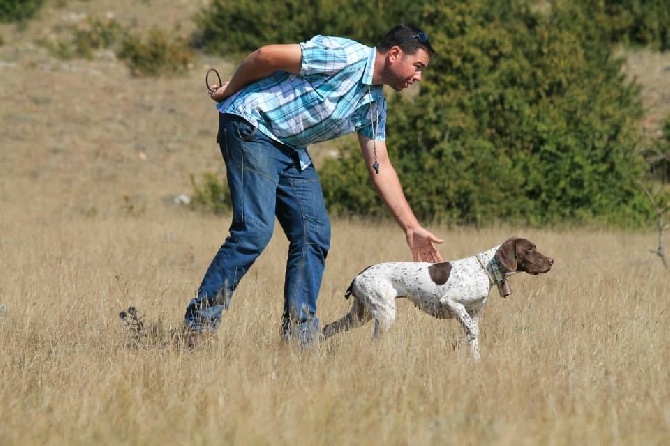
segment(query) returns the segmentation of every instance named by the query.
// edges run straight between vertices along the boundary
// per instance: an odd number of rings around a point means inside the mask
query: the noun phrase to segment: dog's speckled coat
[[[378,334],[379,326],[386,332],[391,326],[396,318],[396,298],[406,297],[423,311],[439,319],[456,318],[462,324],[474,358],[479,359],[478,337],[479,333],[479,319],[485,307],[490,290],[494,286],[495,268],[499,269],[506,277],[519,271],[535,275],[549,271],[554,260],[538,252],[533,242],[520,238],[510,238],[500,245],[471,257],[436,264],[421,262],[397,262],[376,264],[365,269],[355,277],[345,295],[354,297],[353,305],[349,313],[339,320],[325,326],[323,331],[324,339],[375,319],[375,338]]]

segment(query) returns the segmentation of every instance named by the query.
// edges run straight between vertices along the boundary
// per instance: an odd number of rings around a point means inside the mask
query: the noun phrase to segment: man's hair
[[[428,52],[429,56],[434,55],[434,50],[428,38],[426,33],[416,26],[408,24],[402,24],[394,27],[386,34],[376,46],[379,51],[383,52],[387,52],[391,47],[396,46],[400,47],[404,53],[410,54],[414,54],[421,48]]]

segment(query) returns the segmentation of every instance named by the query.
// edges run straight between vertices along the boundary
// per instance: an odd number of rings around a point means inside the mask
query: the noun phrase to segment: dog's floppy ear
[[[516,244],[517,237],[512,237],[504,242],[497,251],[495,257],[499,264],[505,268],[509,272],[515,272],[517,269]]]

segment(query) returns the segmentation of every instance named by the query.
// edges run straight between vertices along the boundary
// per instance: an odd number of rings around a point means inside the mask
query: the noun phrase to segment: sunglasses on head
[[[415,39],[422,45],[426,47],[431,53],[434,52],[433,48],[426,33],[422,31],[421,32],[413,33],[410,39],[410,40]],[[402,43],[406,43],[409,41],[406,41]]]
[[[420,44],[425,45],[429,45],[429,39],[426,33],[424,32],[417,32],[419,33],[414,33],[411,38],[416,38]]]

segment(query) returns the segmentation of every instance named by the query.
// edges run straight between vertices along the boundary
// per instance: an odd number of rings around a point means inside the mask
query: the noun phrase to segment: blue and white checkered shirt
[[[386,105],[382,85],[372,86],[373,71],[376,50],[354,41],[337,37],[317,36],[300,44],[302,51],[302,63],[300,74],[296,75],[281,71],[251,84],[217,105],[219,112],[238,115],[254,125],[268,137],[294,148],[299,152],[302,169],[312,163],[306,149],[307,145],[332,139],[345,134],[356,132],[373,139],[373,121],[377,140],[385,140]]]

